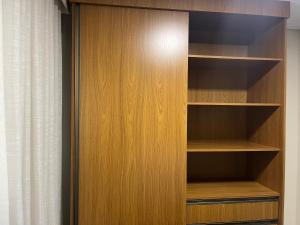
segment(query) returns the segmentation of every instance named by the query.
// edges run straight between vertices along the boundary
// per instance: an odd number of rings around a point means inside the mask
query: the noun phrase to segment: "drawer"
[[[278,218],[278,198],[257,198],[255,199],[236,199],[212,200],[188,201],[187,206],[187,224],[206,224],[238,222],[248,221],[252,221],[245,224],[253,224],[253,221],[265,221],[265,222],[259,224],[277,224],[275,222]]]
[[[221,223],[215,223],[199,224],[192,224],[195,225],[278,225],[277,219],[276,221],[269,220],[265,220],[267,221],[255,221],[241,222],[237,222]]]

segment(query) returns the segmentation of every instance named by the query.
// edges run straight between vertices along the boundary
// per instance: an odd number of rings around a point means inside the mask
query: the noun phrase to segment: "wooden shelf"
[[[278,197],[280,194],[256,182],[252,181],[239,181],[237,182],[234,181],[230,182],[215,182],[187,183],[187,200],[223,199],[230,198],[246,198],[267,197]]]
[[[280,149],[276,147],[267,146],[259,144],[245,140],[200,140],[202,141],[192,142],[188,142],[187,147],[187,151],[190,152],[255,152],[264,151],[262,152],[271,151],[280,151]]]
[[[228,106],[245,107],[278,107],[281,105],[277,103],[227,103],[209,102],[188,102],[188,105],[191,106]]]
[[[225,61],[223,60],[232,61],[263,61],[267,62],[269,61],[274,62],[278,62],[282,61],[282,58],[275,58],[257,57],[249,57],[231,56],[227,56],[203,55],[189,54],[189,58],[192,58],[202,60],[216,60]]]
[[[205,55],[201,55],[189,54],[189,62],[192,62],[203,67],[214,67],[212,68],[220,67],[224,68],[228,67],[232,67],[236,69],[241,68],[257,68],[266,67],[270,68],[272,67],[279,62],[282,61],[282,58],[273,58],[257,57],[227,56]]]

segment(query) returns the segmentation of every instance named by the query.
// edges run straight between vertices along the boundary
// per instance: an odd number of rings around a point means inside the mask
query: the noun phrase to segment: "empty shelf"
[[[188,102],[188,105],[191,106],[228,106],[245,107],[278,107],[281,105],[278,103],[225,103],[207,102]]]
[[[268,151],[279,151],[280,149],[276,147],[268,146],[247,141],[248,140],[201,140],[199,141],[194,141],[188,142],[187,149],[188,152],[249,152]]]
[[[247,57],[225,56],[220,56],[202,55],[198,55],[190,54],[189,57],[189,62],[191,62],[199,64],[202,66],[207,67],[214,67],[225,66],[225,67],[229,66],[229,67],[233,66],[234,68],[245,67],[264,67],[266,66],[271,67],[283,60],[281,59],[283,58],[276,58],[254,57]]]
[[[233,181],[231,182],[214,182],[192,183],[187,183],[187,200],[216,199],[239,198],[246,198],[269,197],[278,197],[280,194],[256,182],[252,181]]]
[[[248,57],[230,56],[219,56],[205,55],[201,55],[189,54],[189,58],[199,59],[199,60],[203,59],[208,60],[218,60],[222,61],[226,60],[237,61],[272,61],[277,62],[282,61],[282,58],[275,58],[257,57]]]

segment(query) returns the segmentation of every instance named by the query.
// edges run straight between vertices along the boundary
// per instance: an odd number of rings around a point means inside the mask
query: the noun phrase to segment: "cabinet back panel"
[[[260,144],[282,148],[281,143],[281,118],[280,120],[281,112],[281,108],[263,108],[265,109],[250,108],[247,112],[247,131],[249,140]]]
[[[248,72],[248,76],[247,85],[248,86],[247,99],[248,102],[266,102],[281,103],[283,100],[283,94],[282,96],[283,89],[282,85],[284,82],[284,64],[285,63],[281,62],[276,65],[272,67],[260,68],[253,69],[253,70]]]
[[[244,69],[226,68],[219,69],[217,68],[200,68],[195,65],[190,65],[189,69],[188,94],[189,101],[194,102],[228,102],[230,103],[234,102],[236,103],[247,102],[247,73]]]
[[[284,163],[280,160],[282,160],[282,152],[274,153],[262,152],[261,154],[253,153],[249,153],[248,156],[248,174],[251,179],[256,180],[256,181],[273,190],[280,193],[282,188],[281,185],[283,181],[282,178],[283,174],[283,170],[282,169],[278,164]]]
[[[154,225],[158,224],[171,225],[185,225],[186,147],[186,122],[188,31],[188,14],[184,12],[165,11],[83,5],[80,8],[80,71],[79,158],[79,225],[103,224],[108,225]]]
[[[215,106],[200,106],[202,107],[194,106],[188,106],[188,140],[193,141],[204,139],[246,139],[246,108],[241,107],[237,107]]]
[[[217,44],[213,44],[195,43],[190,43],[189,46],[189,54],[202,55],[206,55],[225,56],[239,56],[244,57],[248,55],[248,46],[244,45],[233,45]]]
[[[258,35],[257,36],[249,45],[248,50],[248,55],[251,56],[256,56],[258,55],[266,57],[284,57],[285,55],[284,51],[285,45],[285,23],[286,23],[285,19],[277,19],[273,25],[269,27],[263,32]]]
[[[191,12],[190,15],[190,26],[189,24],[190,32],[189,39],[191,43],[197,43],[237,45],[249,45],[254,41],[264,32],[269,29],[270,29],[280,22],[280,19],[275,17],[258,16],[254,16],[237,14],[230,14],[207,12]],[[261,51],[258,49],[257,53],[260,55]]]
[[[214,181],[215,180],[226,180],[245,179],[247,175],[247,153],[243,152],[236,153],[188,153],[187,163],[188,178],[188,182]]]

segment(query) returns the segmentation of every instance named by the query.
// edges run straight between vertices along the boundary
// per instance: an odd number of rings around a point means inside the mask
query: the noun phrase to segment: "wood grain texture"
[[[275,103],[242,103],[230,102],[226,103],[222,102],[188,102],[188,105],[193,106],[223,106],[240,107],[279,107],[280,105],[281,104]]]
[[[247,120],[246,122],[247,109],[248,108],[244,107],[216,106],[188,106],[188,141],[194,141],[212,139],[247,139]]]
[[[226,204],[204,205],[187,205],[187,224],[215,223],[222,222],[222,223],[227,222],[257,221],[262,220],[270,220],[278,218],[278,201],[268,202],[244,203]]]
[[[257,57],[241,56],[237,56],[215,55],[197,55],[189,54],[189,58],[196,58],[200,60],[202,59],[209,60],[209,59],[214,60],[218,60],[223,61],[228,60],[240,62],[241,61],[247,61],[248,63],[264,61],[276,61],[274,62],[282,61],[282,58],[275,58]]]
[[[284,40],[283,42],[285,30],[285,21],[286,20],[282,19],[277,20],[273,22],[271,26],[270,26],[261,33],[256,35],[256,37],[248,46],[248,55],[251,56],[257,56],[259,55],[263,57],[274,57],[283,58],[285,55],[283,51],[285,47]]]
[[[283,224],[284,202],[284,173],[282,166],[284,164],[283,159],[283,155],[282,150],[276,154],[269,154],[265,152],[259,155],[250,153],[248,160],[248,170],[250,177],[250,179],[254,179],[259,182],[277,192],[280,193],[279,204],[279,220],[278,224]]]
[[[257,16],[241,14],[211,13],[213,12],[190,12],[190,28],[189,39],[190,43],[198,43],[220,45],[221,49],[223,49],[224,45],[231,45],[232,50],[237,50],[242,46],[247,46],[252,43],[259,38],[262,33],[271,28],[280,21],[280,18],[276,17]],[[226,50],[230,50],[227,47]]]
[[[253,180],[280,194],[278,205],[278,210],[279,225],[283,225],[284,173],[284,142],[285,85],[286,47],[286,19],[255,17],[251,18],[244,15],[229,15],[221,14],[212,16],[212,13],[191,12],[190,17],[189,74],[188,131],[188,142],[191,150],[188,154],[188,180],[197,182],[215,180]],[[238,152],[241,146],[230,143],[231,151],[228,144],[222,142],[233,138],[239,138],[265,146],[274,146],[277,151],[247,152]],[[240,108],[246,107],[245,112]],[[220,218],[220,223],[225,221]],[[223,140],[215,143],[215,140]]]
[[[290,4],[288,1],[260,0],[197,0],[138,0],[140,1],[132,0],[70,0],[70,2],[84,3],[106,5],[122,6],[135,7],[150,8],[161,9],[180,10],[189,11],[202,11],[213,12],[232,13],[241,14],[258,15],[268,16],[283,17],[289,17],[290,13]]]
[[[261,103],[278,104],[278,98],[263,97],[270,93],[271,88],[277,81],[278,76],[268,75],[274,73],[283,61],[283,54],[279,52],[283,45],[281,35],[277,35],[283,33],[282,19],[240,15],[232,14],[228,15],[217,13],[190,13],[190,32],[206,32],[208,36],[219,32],[220,34],[214,37],[214,42],[209,42],[212,38],[211,36],[208,41],[204,37],[190,36],[193,42],[189,44],[189,101],[193,103],[196,102],[202,102],[231,103]],[[239,36],[250,31],[253,37],[241,45]],[[265,91],[263,87],[268,88]],[[276,47],[272,48],[273,44]]]
[[[220,139],[218,140],[200,140],[193,142],[188,142],[187,149],[188,152],[246,152],[275,151],[279,151],[280,149],[276,147],[269,146],[263,145],[245,140],[228,140]]]
[[[287,64],[287,19],[284,19],[282,34],[283,37],[282,40],[284,43],[282,48],[284,61],[282,63],[283,78],[282,81],[281,98],[283,104],[281,108],[281,113],[280,118],[281,116],[281,121],[280,125],[281,133],[280,131],[281,139],[280,146],[282,146],[282,150],[278,156],[279,163],[279,167],[281,179],[280,178],[281,185],[280,192],[282,196],[279,201],[279,221],[278,225],[283,225],[284,221],[284,212],[285,190],[285,154],[286,148],[285,150],[286,140],[286,80],[287,72],[286,74]]]
[[[275,107],[266,107],[261,110],[257,110],[256,108],[248,108],[247,115],[247,135],[250,141],[263,144],[264,145],[268,145],[276,147],[282,149],[282,146],[280,144],[280,107],[273,108]]]
[[[223,181],[228,181],[247,180],[247,152],[189,152],[187,155],[187,166],[188,182],[200,182]]]
[[[204,200],[211,199],[244,198],[268,197],[278,197],[279,193],[272,190],[256,182],[250,181],[245,181],[243,182],[239,181],[237,182],[212,182],[192,183],[188,183],[187,188],[187,200]]]
[[[188,96],[189,104],[196,103],[225,103],[245,103],[247,100],[247,75],[244,69],[228,68],[221,68],[215,67],[211,68],[207,68],[197,65],[190,63],[189,66],[188,89]]]
[[[248,99],[250,101],[267,101],[278,102],[281,106],[275,111],[269,115],[267,119],[263,115],[251,112],[248,116],[249,125],[248,130],[250,140],[264,144],[280,147],[281,151],[275,155],[266,154],[260,155],[252,154],[249,159],[250,175],[259,182],[268,187],[280,193],[281,197],[279,203],[279,225],[283,225],[283,215],[284,185],[284,169],[285,147],[285,105],[286,75],[286,20],[282,20],[266,32],[255,42],[249,47],[249,54],[256,55],[258,51],[262,51],[264,55],[274,57],[281,57],[284,59],[270,70],[266,71],[263,77],[259,79],[253,75],[253,80],[249,80]],[[265,122],[258,125],[263,119]]]
[[[189,58],[189,66],[188,99],[190,104],[210,104],[208,103],[219,105],[225,104],[238,106],[244,104],[247,106],[279,106],[280,102],[278,96],[279,92],[272,91],[272,86],[279,82],[279,74],[275,76],[273,75],[280,67],[280,62],[279,64],[272,61],[256,61],[254,62],[241,60],[241,62],[233,60],[214,59],[200,58],[193,59]]]
[[[210,44],[198,42],[196,43],[189,43],[189,55],[201,55],[220,56],[228,56],[243,57],[247,57],[248,53],[248,46],[246,45],[237,45],[216,44]]]
[[[248,80],[248,84],[247,101],[250,102],[275,102],[280,103],[282,99],[281,92],[281,86],[283,83],[283,76],[284,68],[282,62],[272,67],[263,69],[264,68],[253,68],[253,70],[249,72]]]
[[[82,5],[80,9],[81,20],[80,85],[80,125],[79,210],[79,225],[95,224],[116,225],[154,225],[158,224],[171,225],[185,225],[186,151],[186,109],[187,87],[188,23],[188,14],[184,12],[166,11]]]

